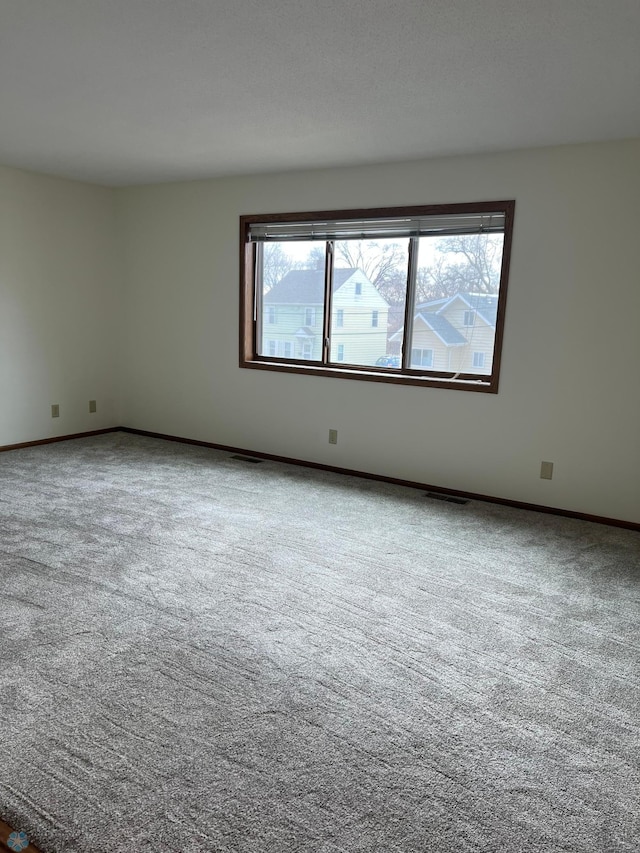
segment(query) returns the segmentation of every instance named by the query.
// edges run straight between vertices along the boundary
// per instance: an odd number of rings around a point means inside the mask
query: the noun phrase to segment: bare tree
[[[444,236],[436,245],[437,258],[433,264],[418,269],[416,286],[418,302],[454,295],[459,292],[494,293],[498,290],[502,249],[502,235],[477,235]],[[407,282],[407,261],[406,250],[398,243],[384,243],[357,241],[336,242],[336,257],[350,266],[361,269],[384,297],[390,305],[398,305],[404,302]]]
[[[306,267],[310,269],[324,269],[326,254],[326,244],[322,242],[312,248],[310,251],[306,261]]]
[[[277,242],[267,242],[263,244],[263,288],[266,293],[287,274],[292,269],[296,266],[294,260],[285,252],[281,243]]]
[[[407,251],[398,243],[393,242],[381,244],[375,241],[353,241],[336,242],[336,258],[339,264],[346,263],[349,267],[360,269],[368,278],[390,305],[402,303],[405,298],[407,279]]]
[[[494,294],[498,291],[502,250],[502,235],[462,235],[442,238],[435,246],[439,256],[434,264],[419,268],[417,272],[417,294],[419,301],[441,298],[460,292],[468,292]],[[452,262],[452,255],[460,259]]]
[[[502,235],[478,235],[445,236],[435,244],[435,261],[417,269],[416,300],[420,302],[447,297],[462,292],[494,294],[498,291],[502,250]],[[395,313],[402,314],[407,288],[407,249],[398,242],[387,242],[350,240],[335,242],[336,266],[361,269],[389,304],[397,309]],[[280,250],[284,258],[277,254],[281,264],[273,266],[275,280],[279,280],[289,269],[302,267],[322,270],[325,262],[325,246],[323,242],[312,248],[304,262],[296,263],[283,252],[280,244],[268,244],[271,251]]]
[[[374,241],[351,240],[336,242],[336,258],[345,263],[351,268],[360,269],[374,285],[380,290],[391,281],[398,277],[399,268],[406,265],[406,251],[397,243],[386,243],[381,245]]]

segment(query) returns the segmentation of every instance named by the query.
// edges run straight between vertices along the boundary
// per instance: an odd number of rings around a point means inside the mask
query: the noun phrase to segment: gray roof
[[[302,270],[291,270],[264,295],[264,303],[297,305],[321,305],[324,300],[324,269],[316,270],[304,269]],[[357,271],[354,267],[349,269],[334,269],[333,282],[333,292],[339,289]]]
[[[461,292],[452,297],[442,298],[421,303],[417,307],[418,312],[424,315],[425,312],[433,313],[441,310],[454,300],[459,297],[468,305],[470,309],[476,310],[479,315],[491,326],[495,329],[497,317],[497,310],[498,298],[497,294],[485,294],[467,293]]]
[[[458,332],[452,324],[443,316],[439,314],[425,310],[418,313],[417,317],[421,318],[425,324],[441,338],[446,345],[453,346],[467,343],[466,338]]]
[[[474,309],[482,316],[485,321],[495,329],[497,318],[498,295],[469,294],[460,294],[460,296],[469,304],[470,308]]]

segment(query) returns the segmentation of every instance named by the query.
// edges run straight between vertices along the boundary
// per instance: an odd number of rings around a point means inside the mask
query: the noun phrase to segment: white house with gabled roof
[[[493,294],[458,293],[453,296],[424,302],[417,305],[413,320],[413,332],[411,344],[411,367],[465,373],[490,374],[492,367],[498,296]],[[405,329],[401,329],[390,338],[390,342],[401,342]]]
[[[261,355],[272,357],[311,360],[320,360],[322,355],[324,298],[324,270],[304,269],[290,271],[263,296]],[[333,270],[331,318],[331,362],[369,366],[375,364],[377,359],[387,353],[388,304],[365,274],[360,269],[349,268]]]

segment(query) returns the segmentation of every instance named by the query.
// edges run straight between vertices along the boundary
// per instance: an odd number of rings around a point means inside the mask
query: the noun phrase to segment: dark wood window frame
[[[246,215],[240,216],[240,367],[244,368],[416,386],[454,389],[488,393],[498,393],[515,204],[515,200],[420,206]],[[373,228],[376,222],[401,218],[419,218],[499,214],[504,216],[504,237],[491,375],[482,376],[430,370],[416,370],[410,367],[411,355],[410,334],[404,338],[402,367],[393,369],[379,366],[357,366],[329,363],[329,338],[332,296],[331,286],[332,266],[329,249],[325,268],[324,336],[323,359],[319,361],[275,358],[258,353],[258,312],[259,302],[256,272],[257,244],[251,240],[251,227],[258,225],[278,225],[332,222],[370,221]],[[415,308],[411,290],[411,255],[409,261],[404,329],[411,328]]]

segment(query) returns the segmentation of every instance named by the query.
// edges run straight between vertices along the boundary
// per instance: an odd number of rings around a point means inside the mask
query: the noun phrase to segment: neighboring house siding
[[[466,373],[486,373],[491,371],[495,331],[478,313],[474,311],[474,323],[470,326],[464,326],[465,313],[469,311],[469,307],[461,300],[457,300],[443,311],[443,315],[468,341],[466,346],[451,348],[450,352],[448,369]],[[473,366],[473,352],[484,352],[484,366],[479,368]]]
[[[276,323],[266,323],[267,314],[263,326],[264,354],[268,356],[268,341],[273,340],[280,342],[290,342],[293,347],[293,358],[304,358],[303,349],[305,343],[311,343],[311,359],[320,359],[322,346],[322,305],[275,305]],[[307,308],[313,308],[315,315],[315,322],[310,328],[305,324]],[[313,337],[303,338],[295,334],[302,328],[307,328],[314,333]],[[278,351],[278,357],[284,354]]]
[[[486,373],[491,372],[495,332],[493,328],[489,326],[480,318],[476,318],[476,323],[474,327],[466,330],[466,335],[469,341],[468,345],[461,349],[461,367],[453,368],[461,370],[461,372],[475,372]],[[484,353],[484,366],[479,370],[473,366],[473,356],[474,352],[480,352]]]
[[[433,331],[424,327],[414,329],[412,344],[412,350],[417,349],[424,350],[433,349],[433,361],[431,369],[446,371],[450,370],[449,363],[449,353],[451,349],[444,344]]]
[[[454,298],[448,303],[446,299],[423,304],[414,320],[412,350],[434,349],[432,369],[436,370],[484,374],[490,373],[492,369],[495,330],[492,319],[495,314],[495,297],[477,297],[467,295]],[[484,313],[474,310],[474,300],[476,305],[483,304]]]
[[[358,270],[333,295],[332,318],[332,360],[337,360],[338,346],[344,345],[344,362],[366,365],[375,365],[377,359],[386,354],[387,342],[388,304],[364,274]],[[343,327],[338,327],[336,323],[337,315],[339,310],[343,311]],[[377,311],[377,326],[372,326],[373,311]],[[359,282],[361,289],[360,295],[356,294],[356,286]]]

